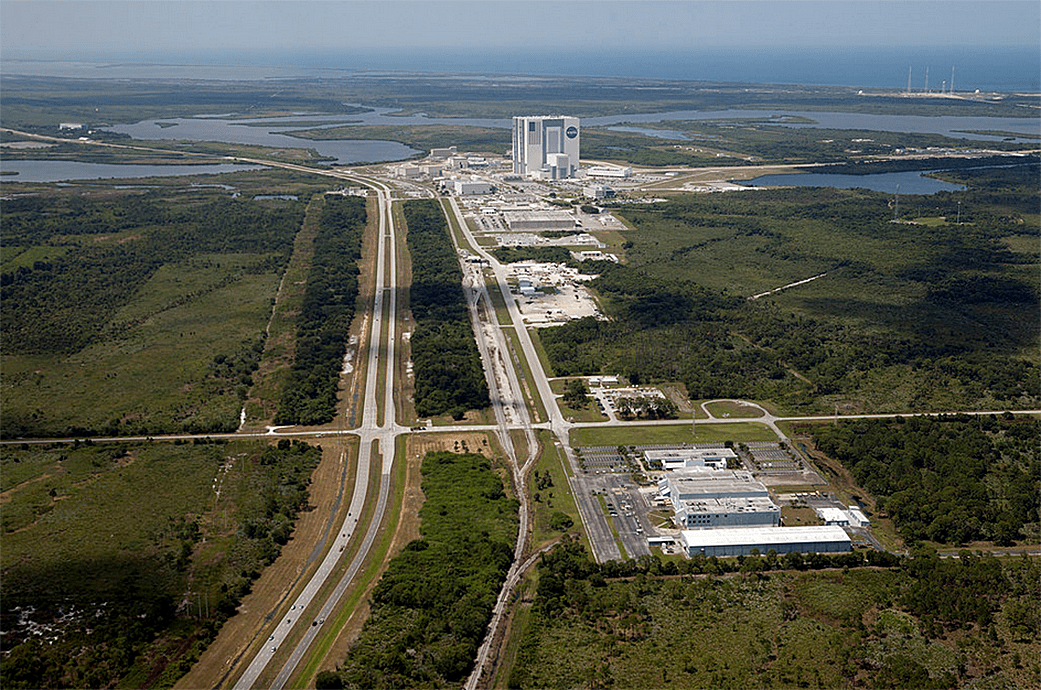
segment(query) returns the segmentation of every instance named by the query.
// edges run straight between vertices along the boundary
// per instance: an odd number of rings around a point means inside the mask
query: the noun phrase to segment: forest
[[[580,543],[566,539],[540,560],[534,598],[522,620],[521,640],[506,681],[510,688],[651,688],[788,687],[953,688],[984,682],[986,687],[1029,687],[1041,680],[1041,666],[1037,662],[1041,633],[1041,573],[1036,559],[1003,559],[962,551],[960,559],[942,559],[925,550],[906,558],[872,550],[830,555],[762,554],[731,559],[699,558],[678,561],[653,555],[630,561],[595,564]]]
[[[407,243],[411,258],[412,282],[409,292],[409,304],[417,327],[410,340],[415,376],[415,408],[417,416],[426,417],[447,414],[460,420],[468,410],[485,408],[490,404],[488,389],[462,289],[462,275],[441,207],[436,200],[414,200],[404,204],[404,214],[408,229]]]
[[[927,540],[951,545],[990,540],[1001,546],[1010,546],[1028,536],[1035,540],[1041,537],[1041,454],[1037,442],[1041,435],[1041,423],[1032,419],[1012,419],[1012,415],[971,418],[964,416],[936,418],[909,417],[892,420],[862,420],[815,427],[811,430],[817,447],[849,468],[857,484],[879,499],[878,508],[891,516],[902,536],[908,541]]]
[[[314,243],[314,254],[306,285],[301,312],[298,319],[294,362],[284,385],[275,420],[277,424],[317,425],[327,423],[335,417],[339,381],[358,295],[358,261],[361,256],[362,237],[367,221],[365,198],[351,196],[327,195],[321,212],[320,227]]]
[[[489,460],[480,454],[428,453],[422,461],[422,490],[426,498],[419,512],[421,537],[409,543],[391,562],[372,593],[371,612],[358,639],[336,672],[322,672],[316,679],[317,688],[356,688],[370,690],[412,687],[439,688],[459,687],[469,674],[502,583],[513,560],[513,547],[518,527],[518,502],[505,494],[503,483]]]
[[[0,327],[4,366],[4,436],[123,434],[230,431],[238,427],[238,413],[263,350],[268,302],[287,263],[307,202],[268,203],[235,197],[221,188],[177,186],[175,181],[144,189],[114,190],[105,186],[76,192],[53,187],[0,201],[3,217],[4,265],[0,286],[4,315]],[[225,181],[248,185],[244,177]]]
[[[793,410],[824,411],[839,403],[864,411],[1037,405],[1041,391],[1035,321],[1022,315],[1039,313],[1040,297],[1031,277],[1038,267],[1037,165],[1011,168],[955,171],[944,175],[971,185],[967,191],[905,198],[901,206],[922,217],[920,222],[892,223],[891,197],[864,190],[802,189],[758,191],[754,194],[685,196],[654,204],[621,206],[614,210],[629,223],[627,264],[606,267],[589,286],[597,290],[610,321],[586,319],[539,332],[557,376],[621,373],[636,381],[678,380],[685,384],[692,398],[743,397],[771,400]],[[755,300],[741,297],[819,274],[827,275],[798,289]],[[954,224],[960,201],[962,223]]]
[[[173,444],[86,444],[2,448],[3,490],[12,494],[4,509],[4,592],[2,614],[5,652],[0,662],[4,688],[169,687],[189,669],[238,606],[264,568],[275,560],[292,532],[298,512],[307,507],[310,476],[320,459],[321,448],[283,439],[276,447],[252,442]],[[224,490],[216,503],[211,485],[217,475]],[[127,506],[144,506],[133,520],[127,520]]]

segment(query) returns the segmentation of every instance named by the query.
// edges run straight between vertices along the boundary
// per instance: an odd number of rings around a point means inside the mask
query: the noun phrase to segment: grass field
[[[137,299],[113,315],[111,324],[135,324],[116,337],[99,342],[71,355],[12,355],[4,357],[5,415],[30,417],[38,414],[41,431],[57,436],[74,429],[142,431],[193,428],[203,431],[215,426],[235,429],[242,400],[236,392],[215,391],[209,379],[210,365],[217,353],[232,355],[253,345],[264,330],[271,301],[278,284],[277,274],[242,274],[242,266],[256,262],[257,257],[223,255],[163,266],[141,290]]]
[[[537,432],[542,446],[542,450],[534,470],[538,474],[528,478],[530,492],[539,494],[539,500],[533,503],[534,511],[532,522],[532,546],[536,549],[558,538],[563,530],[556,528],[552,525],[553,516],[557,513],[565,513],[571,521],[571,526],[565,531],[574,532],[583,530],[580,516],[568,483],[567,476],[564,469],[566,461],[553,441],[553,436],[547,431],[541,430]]]
[[[42,314],[5,332],[3,358],[4,434],[50,435],[153,434],[176,431],[234,431],[263,348],[274,302],[305,202],[249,200],[260,193],[307,195],[316,188],[300,175],[263,171],[205,178],[161,180],[147,191],[114,189],[108,184],[90,183],[79,189],[19,185],[51,203],[54,221],[31,224],[32,210],[5,206],[5,245],[15,250],[5,262],[5,307],[13,310],[34,309]],[[287,344],[282,336],[299,300],[293,294],[299,282],[291,277],[281,306],[287,313],[272,323],[273,342],[262,374],[271,374]],[[249,404],[249,418],[260,421],[281,383],[274,374]]]
[[[759,424],[738,422],[731,424],[706,424],[698,425],[696,435],[692,435],[690,424],[662,425],[641,425],[633,424],[620,427],[584,428],[571,430],[571,446],[603,446],[718,442],[725,441],[741,442],[756,441],[774,441],[778,438],[769,428]]]

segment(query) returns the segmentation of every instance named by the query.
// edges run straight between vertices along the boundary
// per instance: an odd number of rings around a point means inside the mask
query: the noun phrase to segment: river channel
[[[289,132],[296,130],[361,125],[407,126],[412,125],[454,125],[505,128],[512,127],[512,120],[504,118],[436,118],[423,114],[397,115],[394,109],[376,108],[366,112],[341,115],[319,114],[300,114],[284,117],[249,119],[231,119],[226,115],[148,120],[129,125],[118,125],[109,129],[139,140],[170,140],[215,141],[285,148],[312,148],[342,164],[403,160],[420,152],[398,142],[354,139],[309,140],[291,136]],[[937,117],[773,110],[723,110],[709,111],[685,110],[660,113],[631,114],[583,118],[582,125],[586,127],[615,127],[687,120],[755,120],[783,126],[941,134],[949,137],[981,141],[996,141],[1004,137],[968,134],[968,130],[1013,132],[1028,135],[1041,133],[1041,120],[1034,118],[964,117],[947,116]],[[634,129],[646,133],[656,132],[664,138],[684,138],[683,133],[674,130]],[[1034,139],[1022,137],[1024,143],[1039,143]]]

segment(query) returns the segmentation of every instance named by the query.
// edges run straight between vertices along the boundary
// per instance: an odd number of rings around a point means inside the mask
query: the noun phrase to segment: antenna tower
[[[929,94],[929,69],[928,65],[926,69],[925,80],[925,92]]]
[[[894,207],[894,222],[896,222],[898,218],[899,202],[899,191],[901,185],[897,184],[896,191],[896,195]]]
[[[949,92],[951,94],[955,93],[954,92],[954,66],[952,66],[951,72],[951,76]]]
[[[912,66],[909,66],[908,80],[907,85],[907,94],[911,94],[911,86],[912,70]]]

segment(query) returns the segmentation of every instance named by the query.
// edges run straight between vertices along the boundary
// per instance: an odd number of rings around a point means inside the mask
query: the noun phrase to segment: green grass
[[[548,430],[537,430],[542,449],[535,468],[540,475],[548,473],[552,485],[543,489],[536,488],[534,477],[528,477],[529,493],[539,492],[541,501],[533,503],[534,511],[532,530],[533,548],[537,549],[560,536],[561,532],[550,528],[550,519],[555,512],[562,512],[571,517],[573,525],[568,531],[572,533],[579,531],[586,538],[579,512],[569,486],[566,470],[566,460],[554,442],[554,437]]]
[[[10,687],[52,687],[58,674],[66,674],[69,684],[83,687],[138,686],[168,687],[194,662],[266,564],[274,559],[291,530],[299,500],[306,502],[306,479],[318,460],[318,450],[297,443],[278,451],[265,442],[241,441],[226,443],[170,444],[166,443],[78,444],[26,447],[5,446],[0,453],[0,473],[5,477],[4,546],[0,561],[4,574],[4,616],[15,606],[32,606],[39,621],[49,621],[67,606],[70,616],[51,645],[41,651],[24,631],[13,634],[3,670]],[[27,653],[47,660],[34,670],[18,663]],[[189,600],[191,607],[177,610],[181,600]],[[103,652],[84,657],[86,648]],[[113,653],[120,649],[132,651],[128,656]]]
[[[2,269],[2,273],[13,273],[20,267],[31,268],[36,261],[45,261],[62,256],[68,251],[68,247],[54,246],[15,246],[4,246]]]
[[[1009,686],[1030,686],[1038,670],[1018,667],[1013,651],[1024,659],[1037,652],[1038,642],[1012,649],[1005,631],[989,640],[987,630],[972,626],[947,635],[926,637],[921,621],[890,604],[909,580],[900,569],[882,570],[862,568],[845,571],[804,572],[784,571],[767,574],[682,579],[641,576],[598,583],[571,577],[560,588],[564,593],[549,613],[540,608],[550,602],[540,596],[522,620],[524,626],[509,686],[524,688],[576,688],[593,686],[629,688],[816,687],[878,687],[879,671],[899,657],[911,657],[936,681],[950,673],[961,687],[982,676]]]
[[[488,291],[499,324],[506,326],[513,325],[513,321],[508,308],[499,289],[497,281],[492,277],[486,274],[485,278]]]
[[[664,425],[630,425],[615,427],[572,429],[570,441],[572,446],[593,446],[642,445],[696,442],[700,443],[726,441],[740,442],[755,441],[775,441],[778,437],[768,428],[758,423],[738,423],[730,424],[698,424],[696,436],[692,436],[690,424]]]
[[[714,417],[743,418],[754,418],[761,417],[762,413],[759,409],[737,403],[727,401],[707,403],[705,406]]]
[[[110,324],[129,324],[118,338],[111,337],[70,355],[5,355],[3,384],[5,415],[12,417],[35,417],[39,429],[59,436],[72,428],[103,429],[116,419],[127,429],[176,429],[193,420],[201,426],[218,422],[236,428],[241,400],[236,394],[218,393],[208,383],[209,364],[217,354],[232,355],[262,334],[279,277],[273,273],[235,275],[243,265],[256,261],[256,257],[223,255],[218,259],[163,266],[142,289],[135,300],[114,314]]]

